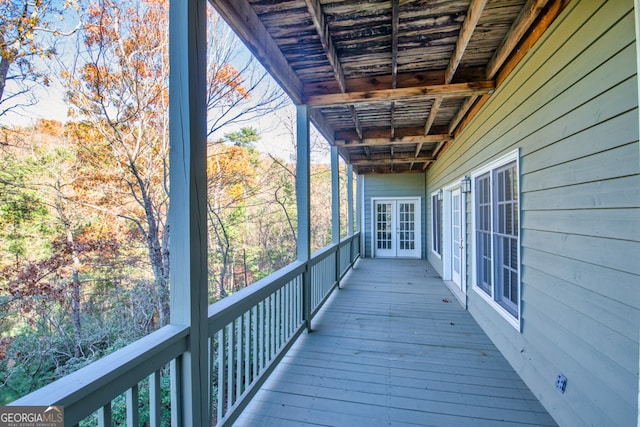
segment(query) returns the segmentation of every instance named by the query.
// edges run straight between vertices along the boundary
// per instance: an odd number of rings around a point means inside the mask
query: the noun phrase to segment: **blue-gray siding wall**
[[[413,174],[406,174],[366,175],[362,177],[364,190],[363,192],[362,213],[364,216],[362,231],[364,236],[364,257],[371,257],[372,221],[371,215],[372,211],[372,198],[388,198],[421,197],[422,258],[425,258],[426,242],[425,228],[426,206],[426,186],[424,173],[415,173]]]
[[[521,332],[512,326],[472,288],[472,265],[467,262],[468,309],[561,426],[635,426],[638,420],[638,393],[640,301],[640,198],[636,56],[633,0],[585,0],[573,1],[478,114],[426,174],[429,194],[508,152],[520,148],[521,206]],[[555,378],[561,372],[569,379],[565,395],[555,390]],[[467,242],[471,237],[471,202],[467,203]],[[441,261],[427,250],[428,259],[438,269],[442,269]],[[467,247],[467,260],[473,259],[472,248]],[[424,230],[430,230],[430,211]]]

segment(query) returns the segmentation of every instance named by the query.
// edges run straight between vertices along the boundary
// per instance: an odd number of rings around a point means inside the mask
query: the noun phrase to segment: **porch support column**
[[[339,155],[337,146],[331,146],[331,196],[331,214],[332,244],[335,248],[334,259],[334,281],[338,289],[340,288],[339,282],[341,270],[340,261],[341,261],[340,248],[340,190],[339,188],[340,184]]]
[[[171,323],[189,326],[188,349],[172,366],[172,376],[177,382],[171,386],[175,391],[172,401],[172,425],[194,426],[210,424],[208,401],[207,328],[207,282],[206,163],[206,0],[171,0],[169,15],[169,44],[170,76],[169,84],[170,144],[170,202],[169,221],[171,234],[170,245]]]
[[[360,232],[359,242],[360,248],[359,247],[361,257],[364,258],[365,252],[364,244],[365,238],[363,228],[363,224],[364,220],[362,211],[364,207],[364,176],[356,174],[356,204],[355,208],[356,216],[355,232]]]
[[[636,79],[638,84],[638,91],[639,107],[640,105],[640,40],[640,0],[634,0],[635,29],[636,49],[636,57],[637,75]],[[640,427],[640,377],[638,383],[638,425]],[[640,341],[639,343],[639,355],[640,353]],[[640,358],[639,356],[638,364],[640,365]],[[639,333],[639,339],[640,337],[640,331]],[[639,148],[640,150],[640,143]]]
[[[306,105],[298,105],[296,108],[297,115],[296,124],[296,144],[297,148],[296,165],[296,193],[298,220],[297,231],[297,257],[298,261],[306,263],[307,267],[303,275],[303,318],[307,332],[311,332],[311,287],[309,261],[311,253],[310,252],[310,123],[309,119],[310,113],[310,108]]]
[[[347,167],[347,201],[348,229],[348,235],[351,236],[354,234],[354,212],[353,189],[353,167],[350,163]]]
[[[332,195],[331,199],[332,227],[332,243],[336,244],[340,242],[340,193],[339,188],[340,184],[339,173],[340,175],[339,166],[339,155],[337,146],[331,146],[331,183]]]

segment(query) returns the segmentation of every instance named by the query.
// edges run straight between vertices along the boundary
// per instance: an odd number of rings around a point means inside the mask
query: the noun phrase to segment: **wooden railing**
[[[360,255],[360,234],[358,233],[313,254],[308,263],[295,262],[273,274],[210,306],[208,316],[210,418],[213,425],[230,425],[238,416],[315,315]],[[64,406],[65,425],[73,426],[88,418],[96,419],[99,426],[112,426],[112,401],[125,396],[127,425],[137,427],[140,423],[139,408],[148,403],[149,426],[160,426],[163,397],[171,396],[171,426],[181,425],[178,403],[180,394],[179,360],[187,349],[188,328],[176,325],[168,325],[118,351],[16,401],[12,405]],[[161,376],[170,372],[170,381],[161,382]],[[141,402],[141,394],[145,395],[145,402]]]

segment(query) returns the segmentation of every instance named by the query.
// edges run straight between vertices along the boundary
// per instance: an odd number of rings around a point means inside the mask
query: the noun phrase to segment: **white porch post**
[[[339,155],[337,146],[331,146],[331,183],[332,195],[331,199],[332,227],[332,243],[336,244],[340,242],[340,197],[339,184],[340,186],[339,177]]]
[[[298,220],[297,231],[298,235],[297,240],[297,257],[298,261],[307,263],[307,268],[303,276],[303,319],[305,323],[307,331],[311,333],[311,293],[310,270],[308,263],[311,254],[310,251],[310,125],[309,116],[310,110],[307,105],[299,105],[295,108],[297,112],[296,127],[297,154],[296,159],[296,193]]]
[[[335,265],[334,272],[334,279],[338,289],[340,288],[339,281],[341,271],[340,262],[341,258],[339,245],[340,241],[340,202],[339,155],[337,146],[331,146],[331,212],[332,244],[338,246],[334,255],[334,261]]]
[[[359,238],[360,242],[360,249],[361,257],[364,258],[365,252],[364,246],[365,242],[363,227],[364,221],[363,213],[364,203],[364,180],[362,175],[356,175],[356,204],[355,208],[356,214],[356,221],[355,230],[361,233]]]
[[[175,392],[172,402],[172,425],[197,426],[210,425],[208,396],[207,301],[206,145],[206,0],[170,0],[169,25],[170,42],[169,47],[170,73],[169,93],[170,133],[170,197],[171,203],[169,218],[171,236],[170,243],[171,323],[190,326],[188,351],[172,365],[172,377],[178,382],[171,387]]]
[[[348,235],[351,236],[354,234],[354,212],[353,189],[353,167],[350,163],[347,167],[347,201],[348,229]]]
[[[636,79],[637,79],[639,94],[638,92],[639,105],[640,107],[640,0],[634,0],[635,22],[636,55],[637,75]],[[637,422],[637,426],[640,427],[640,379],[639,377],[638,386],[638,407]],[[638,361],[639,366],[640,364],[640,344],[639,342]]]

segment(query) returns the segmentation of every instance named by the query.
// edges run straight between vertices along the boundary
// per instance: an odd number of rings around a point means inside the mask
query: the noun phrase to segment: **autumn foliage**
[[[70,115],[69,123],[41,120],[31,127],[0,128],[0,405],[10,401],[119,348],[169,322],[170,233],[167,218],[169,212],[168,25],[167,0],[97,0],[81,4],[84,20],[77,33],[80,47],[59,75]],[[233,41],[210,9],[207,102],[210,140],[208,148],[209,290],[210,303],[290,263],[295,255],[295,184],[290,161],[277,161],[255,149],[260,136],[255,128],[236,126],[275,108],[281,102],[281,93],[262,86],[267,74],[255,71],[253,63],[238,62]],[[17,32],[3,31],[0,46],[3,64],[33,66],[31,77],[47,83],[27,55],[19,60],[9,36],[36,55],[51,59],[56,51],[43,51],[37,28],[59,13],[76,2],[13,1],[1,3],[0,8],[24,9],[13,22]],[[218,136],[217,132],[232,124],[234,130]],[[0,25],[9,25],[2,15]]]

